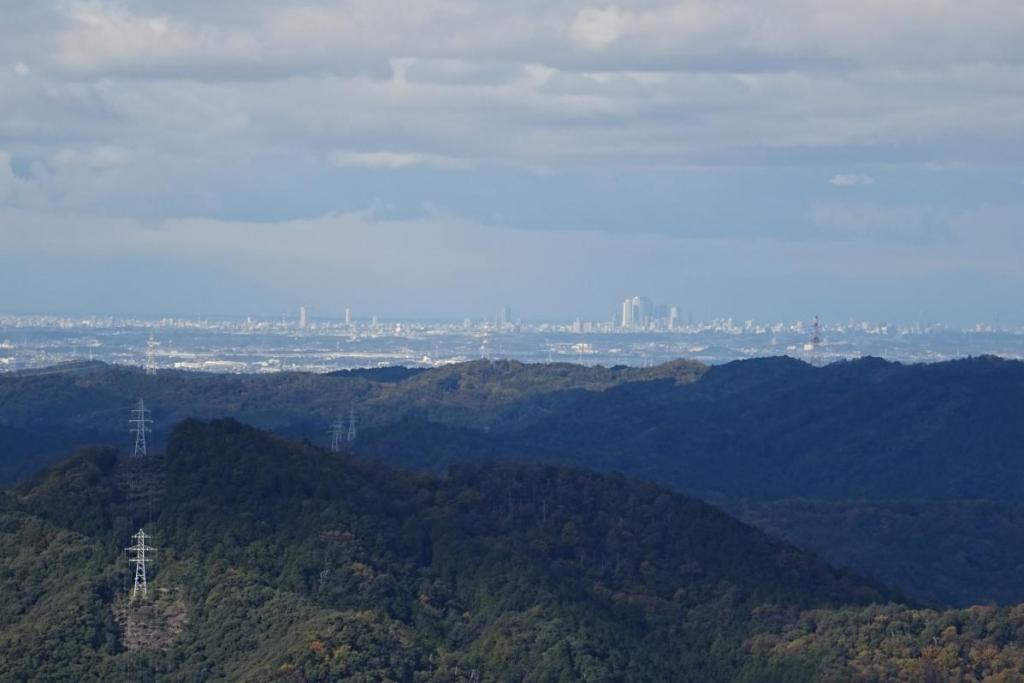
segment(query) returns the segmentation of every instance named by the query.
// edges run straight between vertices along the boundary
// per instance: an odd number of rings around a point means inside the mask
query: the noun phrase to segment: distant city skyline
[[[659,304],[645,326],[632,320],[623,324],[624,304],[638,298],[654,303],[647,297],[630,297],[604,317],[570,316],[540,316],[518,315],[512,318],[502,318],[502,312],[511,312],[511,307],[503,306],[494,314],[419,317],[383,314],[373,312],[357,313],[352,307],[345,307],[340,314],[318,311],[304,305],[293,310],[267,313],[253,312],[140,313],[136,312],[121,313],[88,311],[78,312],[53,312],[39,311],[28,313],[0,310],[0,330],[13,319],[23,323],[37,318],[50,324],[62,320],[76,325],[94,322],[105,324],[186,325],[216,323],[241,324],[248,320],[255,325],[278,325],[297,330],[315,330],[320,326],[334,327],[349,325],[356,327],[397,324],[490,327],[496,332],[501,331],[510,333],[547,326],[561,326],[571,330],[574,325],[588,325],[588,331],[615,332],[683,332],[708,326],[729,325],[744,327],[811,326],[817,317],[824,327],[843,328],[853,326],[890,327],[894,330],[906,331],[931,329],[970,332],[993,332],[1024,333],[1024,322],[1014,323],[999,315],[990,320],[977,319],[963,324],[924,316],[908,320],[863,318],[849,316],[833,318],[816,314],[790,318],[744,317],[725,315],[697,316],[674,305]]]
[[[646,327],[620,321],[502,322],[501,317],[441,322],[317,319],[307,316],[304,324],[300,316],[254,317],[222,319],[19,316],[0,315],[0,373],[36,369],[67,362],[93,360],[139,367],[150,373],[165,369],[216,372],[266,373],[293,370],[317,372],[396,365],[427,367],[477,360],[515,360],[532,363],[561,362],[589,365],[622,365],[645,366],[685,358],[713,364],[746,358],[786,355],[817,365],[871,355],[904,362],[932,362],[985,354],[1024,360],[1024,327],[1002,332],[983,325],[970,330],[955,330],[940,326],[824,322],[819,329],[812,321],[760,322],[723,319],[693,324],[670,325],[668,320],[649,320]]]

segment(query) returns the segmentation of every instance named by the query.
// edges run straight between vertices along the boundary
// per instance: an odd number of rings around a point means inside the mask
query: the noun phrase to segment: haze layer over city
[[[683,357],[711,364],[765,356],[788,355],[816,365],[871,356],[904,362],[932,362],[982,355],[1024,359],[1024,330],[981,323],[962,329],[927,321],[903,325],[854,321],[836,322],[816,319],[781,322],[738,321],[727,318],[701,321],[673,306],[656,304],[640,296],[624,299],[620,313],[598,321],[585,320],[530,322],[514,316],[511,307],[501,306],[492,318],[451,321],[395,320],[374,316],[358,317],[349,308],[341,319],[316,316],[305,307],[276,318],[244,317],[0,316],[0,372],[33,369],[77,361],[97,361],[159,369],[193,370],[211,372],[256,373],[294,370],[318,372],[392,366],[429,367],[480,359],[510,359],[525,362],[568,362],[589,365],[649,366]]]

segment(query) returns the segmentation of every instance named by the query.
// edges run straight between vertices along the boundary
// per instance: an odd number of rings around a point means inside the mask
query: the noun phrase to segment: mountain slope
[[[0,681],[212,680],[259,681],[734,681],[739,683],[872,681],[1019,680],[1024,671],[1024,612],[1019,608],[940,612],[895,605],[889,592],[745,526],[705,504],[626,478],[540,465],[461,466],[443,478],[407,473],[282,440],[232,421],[186,422],[173,432],[165,459],[125,460],[110,449],[88,449],[32,481],[0,493],[0,591],[11,598],[0,604]],[[124,540],[140,524],[152,534],[158,560],[150,569],[150,598],[129,603]]]
[[[785,500],[762,502],[746,501],[730,505],[726,509],[761,529],[829,559],[831,563],[869,575],[889,585],[901,587],[914,598],[932,606],[962,606],[982,604],[1012,604],[1024,598],[1024,504],[977,500],[955,501],[833,501]]]
[[[786,357],[737,362],[710,368],[682,362],[646,369],[606,368],[479,361],[418,372],[372,371],[326,375],[219,376],[169,372],[150,377],[134,369],[88,364],[35,373],[0,376],[0,429],[10,431],[4,461],[21,460],[9,471],[26,471],[26,444],[49,454],[87,442],[126,443],[125,418],[135,396],[144,396],[155,412],[158,442],[176,422],[189,416],[230,417],[286,435],[323,443],[334,415],[356,405],[362,433],[356,449],[362,454],[404,464],[443,470],[449,463],[508,457],[618,471],[712,499],[850,498],[944,500],[977,498],[1024,502],[1024,420],[1024,363],[987,357],[911,367],[871,358],[816,368]],[[58,443],[34,443],[32,435],[45,435]],[[431,441],[409,449],[425,433]]]
[[[855,576],[844,574],[701,503],[625,478],[540,466],[459,467],[444,479],[410,474],[289,443],[228,420],[209,424],[189,421],[173,432],[166,458],[133,464],[104,449],[87,450],[45,475],[0,497],[0,574],[5,589],[26,597],[0,611],[0,656],[9,680],[19,680],[35,669],[50,672],[49,680],[111,680],[126,671],[147,671],[159,680],[197,680],[224,676],[232,680],[468,680],[474,670],[481,680],[731,680],[762,665],[743,653],[743,641],[756,635],[758,610],[828,609],[888,600],[888,592]],[[159,551],[150,585],[155,597],[145,610],[125,605],[124,538],[143,523]],[[149,510],[131,494],[131,481],[145,481],[155,467],[163,471]],[[801,672],[808,662],[778,660],[778,672]],[[152,637],[131,642],[140,620],[147,620]],[[43,571],[46,558],[57,560],[52,573]]]
[[[585,396],[570,409],[524,425],[501,446],[553,462],[613,469],[706,497],[770,499],[798,497],[825,499],[865,498],[882,499],[910,498],[940,500],[971,498],[1024,500],[1024,420],[1024,363],[983,358],[924,366],[903,366],[872,359],[814,368],[794,360],[781,358],[749,361],[711,368],[698,382],[683,386],[662,382],[628,383]]]
[[[680,361],[651,368],[590,368],[568,364],[530,365],[509,361],[477,361],[422,371],[388,368],[327,374],[281,373],[266,375],[220,375],[167,370],[148,376],[141,369],[95,363],[73,363],[43,370],[0,374],[0,484],[27,476],[84,444],[128,445],[127,418],[138,397],[143,397],[153,412],[155,441],[162,446],[174,424],[189,417],[230,417],[286,435],[323,441],[334,418],[356,406],[361,427],[386,426],[405,419],[419,419],[462,428],[496,430],[567,407],[585,395],[623,382],[667,379],[672,382],[691,382],[707,369],[698,363]]]

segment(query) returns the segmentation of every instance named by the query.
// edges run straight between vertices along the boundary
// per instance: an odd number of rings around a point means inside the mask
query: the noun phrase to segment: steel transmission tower
[[[147,557],[147,552],[155,553],[155,549],[147,544],[147,540],[152,538],[141,529],[131,537],[135,544],[125,549],[130,553],[128,562],[135,565],[134,585],[131,596],[133,601],[141,595],[144,599],[147,595],[147,578],[146,565],[153,561],[153,557]]]
[[[149,425],[154,421],[149,417],[150,411],[145,408],[143,399],[140,398],[136,408],[131,411],[131,418],[129,422],[132,426],[130,431],[135,435],[134,442],[133,457],[142,457],[147,456],[147,434],[152,431]]]
[[[357,420],[355,408],[351,407],[349,412],[346,437],[347,444],[353,444],[357,437]]]
[[[331,452],[340,454],[341,450],[342,441],[346,439],[346,423],[343,417],[339,414],[333,423],[330,430],[331,442]]]
[[[147,346],[145,362],[145,371],[147,375],[156,375],[156,354],[159,344],[151,334],[147,342]]]

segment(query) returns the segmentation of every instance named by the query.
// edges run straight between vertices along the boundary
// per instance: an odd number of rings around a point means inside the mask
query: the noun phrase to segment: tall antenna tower
[[[147,343],[145,362],[145,371],[147,375],[156,375],[156,354],[159,344],[151,333]]]
[[[342,441],[347,440],[346,433],[346,422],[342,415],[338,414],[330,429],[331,443],[331,453],[340,453],[342,448]]]
[[[823,342],[822,331],[819,317],[816,314],[812,328],[812,335],[810,341],[804,345],[804,350],[810,354],[810,363],[817,368],[823,366],[823,359],[820,348]]]
[[[357,437],[357,418],[354,406],[350,408],[348,419],[346,438],[347,443],[350,444],[354,443]]]
[[[133,601],[140,596],[145,598],[148,591],[146,565],[154,560],[147,556],[147,552],[155,553],[155,549],[147,544],[147,540],[152,538],[141,529],[131,537],[135,544],[126,548],[129,554],[128,562],[135,565],[135,572],[134,585],[131,596]]]
[[[143,399],[140,398],[136,408],[131,411],[131,418],[129,422],[132,427],[130,431],[135,435],[134,442],[133,457],[144,457],[148,455],[147,450],[147,435],[152,431],[149,425],[154,421],[149,417],[150,411],[145,408]]]

